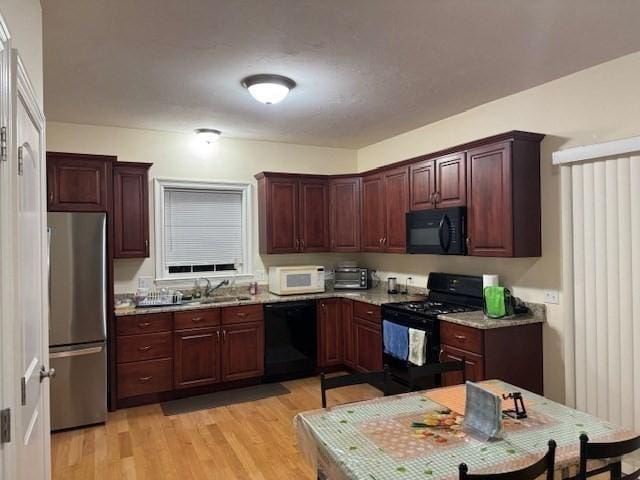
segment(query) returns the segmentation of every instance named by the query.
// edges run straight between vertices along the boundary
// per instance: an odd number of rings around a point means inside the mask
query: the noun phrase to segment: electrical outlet
[[[260,282],[264,282],[265,280],[265,271],[263,270],[256,270],[254,274],[255,281]]]
[[[545,290],[544,295],[544,302],[548,304],[558,304],[559,302],[559,291],[557,290]]]
[[[138,288],[143,289],[149,290],[152,288],[153,284],[153,278],[148,276],[140,276],[138,279]]]

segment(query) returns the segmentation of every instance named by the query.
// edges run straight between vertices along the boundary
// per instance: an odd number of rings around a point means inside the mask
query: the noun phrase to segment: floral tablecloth
[[[522,468],[537,460],[546,452],[549,438],[558,443],[556,465],[558,471],[577,464],[579,455],[579,435],[585,431],[592,440],[615,440],[630,438],[634,433],[587,414],[554,402],[530,392],[497,380],[491,380],[481,383],[497,393],[520,391],[523,396],[528,418],[522,420],[504,419],[504,440],[487,442],[466,433],[461,426],[464,410],[465,385],[399,395],[343,405],[298,414],[294,420],[300,446],[306,457],[330,480],[364,479],[369,480],[400,479],[442,480],[458,478],[458,465],[464,461],[472,473],[494,473]],[[502,408],[511,407],[506,400]]]

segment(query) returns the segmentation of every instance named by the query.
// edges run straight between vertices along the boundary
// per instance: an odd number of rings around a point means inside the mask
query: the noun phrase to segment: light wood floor
[[[298,452],[292,419],[298,412],[320,408],[319,378],[309,378],[282,383],[291,393],[252,402],[168,417],[163,415],[159,404],[120,410],[109,415],[106,425],[52,435],[52,475],[54,480],[129,479],[143,480],[178,479],[182,480],[237,479],[316,479],[315,473]],[[371,398],[381,395],[379,391],[369,386],[355,386],[329,392],[329,403],[336,402],[340,403]]]

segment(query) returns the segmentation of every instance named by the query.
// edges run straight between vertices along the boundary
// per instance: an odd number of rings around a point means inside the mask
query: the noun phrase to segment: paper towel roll
[[[483,274],[483,288],[484,288],[488,286],[498,286],[499,284],[499,276],[496,274]]]

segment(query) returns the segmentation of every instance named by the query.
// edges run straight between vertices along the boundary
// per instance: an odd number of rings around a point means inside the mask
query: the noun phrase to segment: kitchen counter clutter
[[[344,298],[379,306],[386,303],[424,300],[424,295],[417,291],[410,294],[390,294],[385,290],[381,288],[358,291],[333,290],[329,289],[322,293],[315,293],[283,296],[264,291],[252,296],[243,294],[233,295],[223,293],[219,297],[242,297],[242,300],[227,301],[208,303],[189,302],[178,305],[162,307],[140,308],[133,307],[123,308],[116,307],[115,313],[116,317],[120,316],[141,315],[157,313],[174,312],[227,307],[231,306],[288,302],[304,300],[315,300],[335,298]],[[452,313],[438,316],[440,320],[480,329],[490,329],[538,323],[545,323],[546,311],[544,304],[526,303],[532,313],[501,319],[492,319],[485,317],[481,310],[469,312]]]

